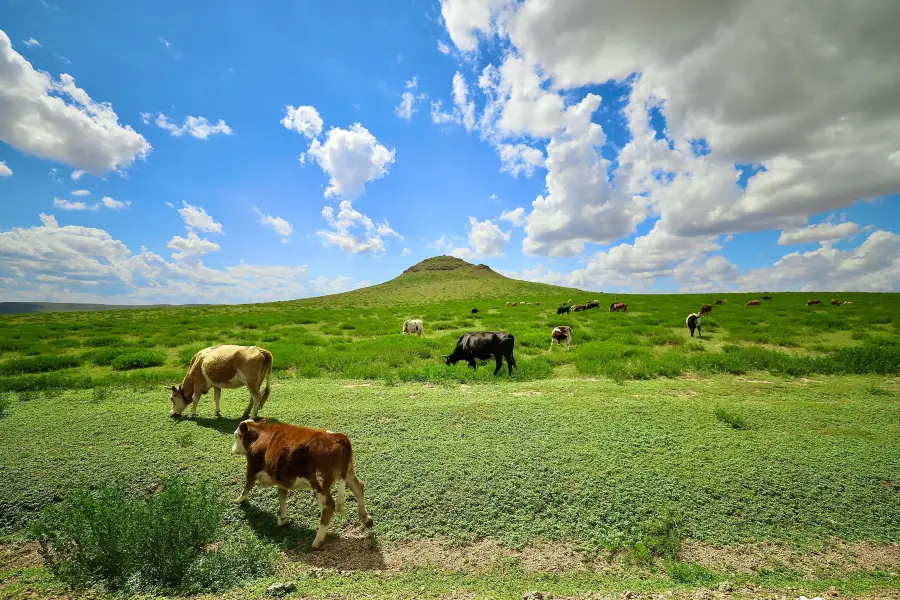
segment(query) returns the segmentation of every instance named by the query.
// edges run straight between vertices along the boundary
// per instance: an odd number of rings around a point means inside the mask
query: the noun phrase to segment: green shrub
[[[91,351],[83,353],[84,359],[98,366],[108,366],[119,356],[125,354],[140,351],[140,349],[131,347],[121,346],[115,346],[111,347],[101,348]]]
[[[158,352],[144,350],[119,355],[112,361],[111,365],[113,369],[118,371],[145,368],[164,365],[166,356]]]
[[[95,492],[78,490],[61,503],[49,506],[30,527],[30,535],[39,543],[41,553],[51,570],[65,582],[77,587],[100,585],[113,589],[160,591],[181,589],[186,581],[190,567],[202,554],[206,546],[214,540],[220,524],[221,510],[215,491],[203,484],[192,485],[179,478],[163,480],[160,492],[147,496],[130,496],[122,483],[105,487]]]
[[[96,348],[105,347],[122,346],[126,344],[121,337],[108,335],[106,336],[99,336],[85,339],[82,343],[83,346]]]
[[[82,357],[75,355],[65,355],[47,354],[39,356],[18,358],[9,359],[0,364],[0,375],[17,375],[31,373],[45,373],[80,366],[83,362]]]
[[[750,428],[748,422],[741,416],[721,408],[717,408],[714,412],[717,419],[734,429],[745,430]]]
[[[692,586],[707,585],[715,581],[715,575],[701,565],[696,563],[687,563],[671,560],[666,562],[666,570],[674,582]]]
[[[270,574],[278,554],[276,548],[260,540],[252,534],[248,533],[242,536],[230,539],[223,543],[219,549],[205,553],[192,563],[188,569],[182,587],[187,593],[212,592],[224,591]]]
[[[58,373],[46,373],[42,374],[33,374],[5,377],[0,376],[0,392],[33,392],[51,389],[84,389],[94,387],[95,383],[93,377]]]
[[[12,404],[12,397],[6,394],[2,394],[0,397],[0,418],[5,417],[9,408]]]

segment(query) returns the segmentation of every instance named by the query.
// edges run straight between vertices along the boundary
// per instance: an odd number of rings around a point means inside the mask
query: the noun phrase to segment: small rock
[[[270,585],[266,590],[266,594],[272,596],[280,597],[296,591],[296,585],[292,582],[278,582]]]
[[[543,593],[536,591],[531,591],[524,594],[523,593],[522,600],[544,600],[545,597]]]
[[[633,593],[631,590],[627,590],[622,594],[622,598],[627,600],[633,597]]]
[[[727,581],[723,581],[719,584],[718,589],[721,592],[729,592],[733,590],[733,586],[732,586],[731,582]]]
[[[749,582],[748,582],[743,585],[744,589],[751,592],[755,592],[756,591],[756,587],[753,583]]]

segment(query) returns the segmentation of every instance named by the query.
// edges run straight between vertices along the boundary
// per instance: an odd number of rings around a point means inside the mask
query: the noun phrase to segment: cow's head
[[[171,393],[170,401],[172,406],[170,414],[173,417],[180,416],[185,409],[192,401],[186,396],[182,387],[178,386],[172,385],[170,389]]]
[[[456,365],[459,361],[460,359],[455,354],[447,355],[443,355],[445,359],[445,364],[449,366],[450,365]]]
[[[232,449],[233,454],[241,456],[247,454],[245,440],[250,428],[249,424],[254,422],[250,419],[240,422],[234,433],[235,440]]]

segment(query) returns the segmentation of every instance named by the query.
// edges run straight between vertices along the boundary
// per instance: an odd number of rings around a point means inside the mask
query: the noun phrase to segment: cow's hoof
[[[233,501],[236,504],[241,504],[247,500],[247,496],[242,496],[244,495],[240,496]]]
[[[215,411],[213,415],[214,418],[219,418],[221,417],[221,413],[219,411]]]
[[[191,414],[187,416],[186,419],[193,420],[196,416],[195,414]]]
[[[277,527],[281,527],[288,523],[288,519],[286,518],[283,519],[279,517],[277,520],[277,524],[276,522]]]
[[[322,548],[324,541],[314,541],[311,546],[313,550],[318,550]]]
[[[372,528],[373,526],[373,520],[371,516],[367,516],[363,523],[365,528]]]
[[[249,419],[249,413],[244,413],[241,417],[241,421]]]

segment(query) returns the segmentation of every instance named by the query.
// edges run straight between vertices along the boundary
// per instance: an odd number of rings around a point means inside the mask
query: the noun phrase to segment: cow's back
[[[311,482],[315,481],[317,472],[328,472],[338,477],[346,470],[351,454],[350,438],[341,433],[334,433],[321,429],[275,423],[262,423],[255,426],[258,435],[248,450],[251,461],[278,483],[287,486],[293,486],[297,477]]]
[[[197,356],[197,365],[211,384],[242,384],[249,380],[254,380],[257,384],[272,364],[272,354],[266,350],[255,346],[250,347],[235,345],[218,345],[200,351]]]

